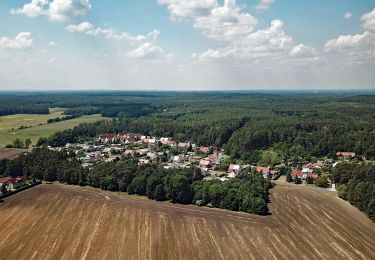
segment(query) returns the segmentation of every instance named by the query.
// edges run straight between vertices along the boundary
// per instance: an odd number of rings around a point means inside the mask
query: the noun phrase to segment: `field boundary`
[[[3,195],[0,195],[0,200],[1,200],[8,197],[18,193],[25,190],[29,189],[38,185],[42,183],[40,180],[39,182],[37,182],[33,184],[26,186],[11,192],[7,193]]]

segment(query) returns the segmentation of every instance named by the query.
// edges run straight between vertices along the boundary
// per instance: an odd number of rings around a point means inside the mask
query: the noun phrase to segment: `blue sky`
[[[1,0],[0,8],[0,90],[31,89],[97,89],[150,90],[220,90],[265,89],[344,89],[375,88],[375,2],[371,0],[324,0],[308,1],[286,0],[185,0],[106,0]]]

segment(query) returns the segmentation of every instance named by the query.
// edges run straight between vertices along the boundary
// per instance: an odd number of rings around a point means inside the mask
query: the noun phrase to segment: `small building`
[[[355,152],[338,152],[337,151],[336,156],[346,158],[353,158],[357,155],[356,154]]]
[[[99,140],[104,143],[111,143],[116,141],[117,139],[117,135],[113,133],[106,133],[108,134],[103,134],[99,136]]]
[[[209,147],[201,146],[199,150],[201,153],[208,154],[210,151]]]
[[[199,163],[199,166],[202,168],[211,168],[212,166],[212,161],[210,160],[205,159],[201,159]]]
[[[182,154],[178,155],[172,157],[172,161],[176,163],[183,163],[181,162],[185,161],[185,156]]]
[[[152,152],[148,152],[146,156],[153,160],[157,159],[158,157],[158,155],[156,153]]]
[[[240,165],[230,164],[229,168],[228,169],[228,173],[232,173],[232,172],[236,175],[240,173],[241,169],[241,166]]]

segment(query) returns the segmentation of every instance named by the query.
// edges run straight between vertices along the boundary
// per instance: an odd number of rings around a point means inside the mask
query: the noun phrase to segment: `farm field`
[[[142,197],[122,195],[87,187],[83,188],[58,184],[43,184],[5,199],[4,203],[0,204],[0,218],[3,222],[0,226],[0,255],[6,259],[375,259],[375,223],[371,222],[365,215],[348,203],[337,198],[323,193],[278,186],[272,190],[269,216],[258,216],[215,209],[178,205],[165,202],[155,202]]]
[[[60,122],[53,123],[51,124],[47,124],[47,120],[52,118],[61,117],[63,109],[50,109],[50,114],[45,115],[29,114],[20,114],[14,115],[0,116],[0,148],[12,143],[14,139],[19,138],[22,140],[24,140],[29,137],[34,145],[40,137],[47,137],[58,131],[64,130],[85,122],[89,123],[104,119],[101,115],[89,115]],[[22,126],[32,126],[31,128],[21,129],[18,128]]]
[[[0,160],[5,159],[12,160],[18,157],[20,154],[28,151],[27,149],[23,149],[9,148],[0,148]]]

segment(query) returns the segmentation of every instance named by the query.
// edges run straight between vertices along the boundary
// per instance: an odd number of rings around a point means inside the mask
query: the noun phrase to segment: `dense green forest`
[[[188,204],[192,203],[197,205],[214,207],[257,214],[267,214],[268,191],[272,186],[269,180],[264,179],[261,174],[251,173],[245,173],[239,177],[226,182],[215,181],[211,182],[202,181],[201,169],[193,167],[189,169],[164,169],[162,165],[158,164],[139,166],[137,160],[129,159],[99,164],[92,170],[85,169],[74,157],[65,152],[53,152],[41,147],[26,155],[22,155],[13,161],[5,160],[0,161],[0,175],[16,177],[25,174],[28,178],[49,181],[55,181],[75,185],[88,185],[110,191],[119,191],[146,196],[151,199],[162,201],[167,200],[177,203]]]
[[[338,186],[339,196],[357,207],[362,211],[368,214],[369,218],[375,221],[375,164],[365,164],[361,165],[349,163],[344,164],[338,164],[334,169],[332,175],[333,180]]]
[[[255,93],[197,92],[96,92],[92,94],[76,92],[78,93],[62,93],[22,96],[22,94],[5,96],[0,95],[0,99],[7,99],[8,105],[12,99],[19,100],[24,99],[24,103],[41,106],[66,108],[65,115],[100,113],[104,116],[114,117],[112,121],[81,125],[73,129],[58,133],[47,140],[50,145],[58,146],[90,137],[95,137],[102,133],[126,131],[141,134],[172,137],[178,141],[191,141],[199,145],[216,145],[224,149],[232,158],[248,163],[258,162],[259,158],[259,151],[282,146],[282,157],[294,156],[334,157],[337,151],[352,151],[369,159],[375,159],[375,95],[361,95],[351,92],[340,94],[335,92],[327,93],[297,92]]]

